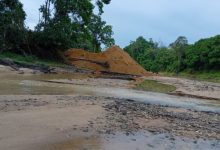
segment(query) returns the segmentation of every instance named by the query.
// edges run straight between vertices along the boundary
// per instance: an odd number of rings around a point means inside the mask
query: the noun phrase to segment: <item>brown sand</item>
[[[70,49],[66,51],[64,55],[67,62],[68,63],[73,65],[79,68],[84,68],[96,71],[104,71],[118,73],[126,74],[139,75],[144,75],[146,76],[151,74],[148,72],[135,61],[123,50],[117,46],[113,46],[105,51],[106,52],[98,53],[93,53],[80,49]]]

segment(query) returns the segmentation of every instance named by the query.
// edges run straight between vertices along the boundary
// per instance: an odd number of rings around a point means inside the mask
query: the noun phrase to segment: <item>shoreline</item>
[[[163,84],[170,85],[176,87],[176,90],[172,92],[168,92],[167,94],[175,95],[179,96],[196,98],[212,100],[220,100],[220,83],[216,83],[212,82],[195,80],[183,78],[170,77],[156,76],[143,77],[139,77],[128,75],[108,73],[98,73],[91,70],[79,69],[75,67],[71,66],[61,67],[53,67],[41,65],[35,65],[37,64],[32,65],[18,62],[14,62],[13,60],[7,59],[1,59],[0,62],[0,71],[2,72],[6,72],[22,74],[77,74],[87,75],[89,79],[90,78],[111,79],[116,79],[127,80],[131,81],[130,88],[134,87],[141,82],[145,80],[151,80],[156,81]],[[63,84],[73,84],[70,82],[71,83],[66,82],[42,80],[45,82],[55,82]],[[85,85],[87,84],[86,80],[85,83],[81,83],[79,84]]]
[[[104,96],[95,96],[82,94],[78,94],[68,95],[18,95],[0,95],[0,149],[9,150],[13,149],[22,150],[30,150],[28,149],[38,150],[42,149],[49,150],[68,150],[77,147],[73,150],[80,150],[76,148],[83,147],[91,140],[93,145],[99,145],[100,143],[96,141],[96,137],[101,137],[102,141],[104,140],[107,145],[118,138],[121,139],[131,138],[132,145],[139,146],[138,141],[141,136],[144,136],[144,141],[154,137],[161,141],[166,141],[170,144],[177,144],[185,145],[188,138],[190,146],[195,145],[201,145],[201,143],[207,142],[209,148],[218,149],[220,145],[216,144],[220,142],[220,113],[197,111],[183,108],[144,103],[135,101],[131,99],[116,98]],[[123,87],[128,89],[134,86],[135,81],[117,79],[95,78],[89,78],[95,76],[91,74],[84,78],[70,79],[61,80],[70,84],[77,84],[90,85],[95,87],[101,84],[104,87]],[[13,71],[9,68],[5,66],[0,66],[0,72],[3,73],[15,74],[16,76],[33,75],[33,70],[29,70],[23,69],[25,74],[21,74],[17,71]],[[147,146],[143,145],[143,149],[147,147],[149,148],[156,147],[157,143],[151,142]],[[109,150],[113,149],[111,143]],[[94,150],[100,149],[95,146]],[[127,148],[120,148],[123,150]]]
[[[154,135],[168,135],[167,140],[171,142],[176,140],[178,137],[183,138],[188,138],[196,142],[200,141],[202,139],[205,141],[220,141],[220,114],[205,112],[199,112],[181,108],[147,104],[127,99],[121,99],[109,97],[67,95],[69,96],[61,95],[41,95],[25,95],[15,96],[6,95],[4,96],[0,96],[0,133],[0,148],[7,150],[11,149],[13,145],[17,150],[23,150],[28,147],[30,149],[36,150],[47,143],[60,143],[64,140],[71,140],[78,134],[84,137],[88,134],[90,135],[109,136],[115,136],[119,133],[126,137],[138,135],[141,131],[144,135],[146,131]],[[49,144],[50,146],[55,144]],[[43,147],[49,150],[51,149]],[[62,150],[66,150],[64,147]],[[218,145],[215,146],[217,149]]]
[[[186,96],[196,98],[206,99],[211,100],[220,100],[220,84],[206,81],[190,80],[190,79],[171,77],[156,76],[153,76],[149,77],[144,77],[143,79],[149,80],[153,80],[163,84],[171,85],[176,87],[176,90],[172,92],[168,93],[168,94],[180,96]]]

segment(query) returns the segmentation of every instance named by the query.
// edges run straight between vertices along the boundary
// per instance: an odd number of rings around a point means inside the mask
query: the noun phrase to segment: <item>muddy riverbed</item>
[[[219,114],[213,113],[193,111],[181,108],[171,107],[166,107],[158,105],[151,105],[126,99],[121,99],[109,97],[81,96],[67,95],[69,96],[55,95],[45,95],[37,96],[31,95],[8,96],[0,96],[0,133],[0,148],[6,150],[16,149],[21,150],[31,149],[36,150],[44,149],[49,150],[78,150],[85,149],[100,150],[107,149],[105,150],[118,149],[122,150],[129,149],[165,149],[205,149],[219,149],[220,133]]]
[[[30,150],[43,150],[110,150],[114,149],[125,150],[144,150],[148,149],[169,150],[183,150],[187,149],[204,150],[216,150],[220,149],[220,108],[219,101],[189,98],[134,90],[130,89],[131,81],[111,79],[100,79],[88,78],[88,76],[74,75],[65,76],[63,75],[21,74],[4,72],[0,72],[1,79],[0,86],[0,149],[9,150]],[[45,81],[55,81],[54,83],[44,82]]]

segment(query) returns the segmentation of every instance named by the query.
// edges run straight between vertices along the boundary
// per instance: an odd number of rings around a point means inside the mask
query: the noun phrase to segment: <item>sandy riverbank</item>
[[[173,92],[169,94],[172,94],[182,96],[196,97],[206,99],[220,100],[220,83],[216,83],[204,81],[201,81],[189,79],[170,77],[155,76],[151,76],[149,77],[145,77],[141,79],[155,80],[162,83],[172,85],[176,87],[177,89]],[[84,85],[101,86],[106,86],[123,87],[132,88],[132,86],[136,83],[131,81],[126,80],[110,79],[111,76],[107,76],[107,80],[105,76],[97,75],[92,74],[91,72],[85,73],[82,72],[80,76],[83,76],[80,79],[78,74],[78,79],[70,80],[71,79],[53,80],[43,80],[45,81],[70,84]],[[0,65],[0,73],[17,74],[43,74],[41,71],[32,69],[24,68],[19,68],[19,70],[15,70],[12,68],[8,66]],[[56,73],[62,73],[60,74],[66,73],[70,70],[68,69],[57,68]],[[97,79],[93,77],[102,77]],[[141,81],[138,78],[138,82]]]
[[[176,141],[174,136],[190,137],[195,141],[201,138],[207,140],[213,139],[220,140],[220,126],[219,122],[220,118],[219,114],[192,111],[184,109],[172,107],[164,107],[156,105],[149,105],[135,101],[104,97],[80,96],[32,96],[28,95],[18,96],[6,95],[8,96],[0,96],[0,149],[9,150],[14,149],[19,150],[34,149],[32,150],[45,149],[56,149],[56,143],[73,139],[78,134],[87,134],[96,136],[99,135],[114,135],[119,132],[128,136],[139,132],[148,131],[155,134],[169,134],[168,139]],[[64,148],[61,150],[68,150]]]
[[[190,149],[211,149],[216,150],[220,148],[219,142],[220,140],[220,114],[211,112],[204,112],[191,110],[183,108],[171,107],[137,102],[131,99],[116,98],[104,96],[95,96],[78,93],[71,94],[53,95],[32,95],[28,94],[24,95],[0,95],[0,149],[9,150],[30,150],[28,149],[37,150],[83,150],[87,149],[96,150],[104,150],[118,149],[123,150],[132,149],[156,149],[161,150],[165,148],[182,150],[187,147]],[[93,87],[99,86],[104,87],[112,87],[131,88],[133,81],[111,79],[93,78],[87,78],[82,78],[72,79],[46,80],[75,85],[89,85]],[[33,70],[23,71],[21,76],[18,71],[14,71],[9,68],[4,66],[0,66],[0,74],[13,74],[17,77],[34,74]],[[48,86],[46,82],[42,83],[36,83],[48,88],[50,88],[61,85],[55,82],[52,87]],[[161,147],[159,143],[166,141],[166,145]],[[181,87],[180,83],[175,85]],[[177,83],[172,80],[172,84]],[[2,76],[4,79],[8,76]],[[160,77],[161,81],[164,78]],[[214,88],[217,85],[213,84]]]
[[[220,83],[216,83],[204,81],[200,81],[187,79],[182,78],[166,77],[157,76],[154,76],[145,78],[146,79],[155,80],[165,84],[167,84],[175,86],[177,88],[175,92],[173,92],[173,94],[182,95],[187,95],[193,97],[198,97],[203,98],[220,100]]]

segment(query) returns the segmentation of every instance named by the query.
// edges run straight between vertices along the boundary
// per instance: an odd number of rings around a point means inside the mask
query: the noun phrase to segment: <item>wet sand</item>
[[[1,95],[0,100],[0,149],[9,150],[13,149],[22,150],[30,149],[35,150],[43,149],[48,150],[80,150],[84,148],[97,150],[106,149],[127,149],[126,143],[130,144],[135,148],[144,149],[148,143],[148,147],[158,147],[158,143],[152,142],[153,139],[160,143],[165,141],[170,147],[179,145],[180,147],[186,144],[190,147],[202,147],[200,143],[205,143],[206,147],[213,149],[219,149],[220,133],[220,114],[193,111],[171,107],[167,107],[156,105],[150,105],[130,100],[105,97],[83,96],[64,96],[60,95],[48,96],[37,96],[25,95],[15,96],[9,95],[5,96]],[[143,146],[138,145],[140,141]],[[111,145],[112,142],[117,144]]]
[[[0,96],[0,145],[0,149],[9,150],[15,149],[17,150],[34,149],[39,149],[46,144],[51,144],[55,141],[62,139],[65,139],[69,136],[64,131],[71,129],[75,126],[86,126],[90,120],[94,120],[102,114],[104,110],[100,105],[92,105],[92,102],[82,100],[78,102],[77,98],[72,97],[58,96],[29,96]]]
[[[122,98],[109,96],[104,94],[101,96],[94,96],[92,92],[87,93],[80,89],[74,92],[72,88],[57,83],[51,84],[44,82],[29,82],[36,77],[28,76],[33,73],[26,73],[18,76],[17,72],[11,71],[7,72],[3,65],[4,71],[0,72],[1,78],[0,86],[9,95],[0,95],[0,149],[9,150],[77,150],[110,150],[114,149],[127,150],[144,150],[148,149],[169,150],[183,150],[187,149],[204,150],[220,150],[220,113],[200,111],[172,106],[145,103],[128,98]],[[63,78],[63,76],[40,76],[37,80],[45,79],[66,82],[73,84],[87,84],[95,88],[101,82],[103,87],[110,87],[129,88],[130,81],[119,80],[89,79],[75,79],[71,76],[68,80]],[[10,85],[14,88],[10,92]],[[8,74],[12,75],[11,80]],[[15,76],[17,80],[12,80]],[[27,93],[22,95],[21,93]],[[102,90],[102,88],[97,89]]]
[[[220,100],[220,83],[216,83],[204,81],[200,81],[187,79],[182,78],[166,77],[157,76],[153,76],[151,77],[143,78],[146,79],[155,80],[165,84],[167,84],[175,86],[177,88],[175,92],[172,93],[179,95],[177,94],[187,95],[195,97],[205,98],[212,99]]]

